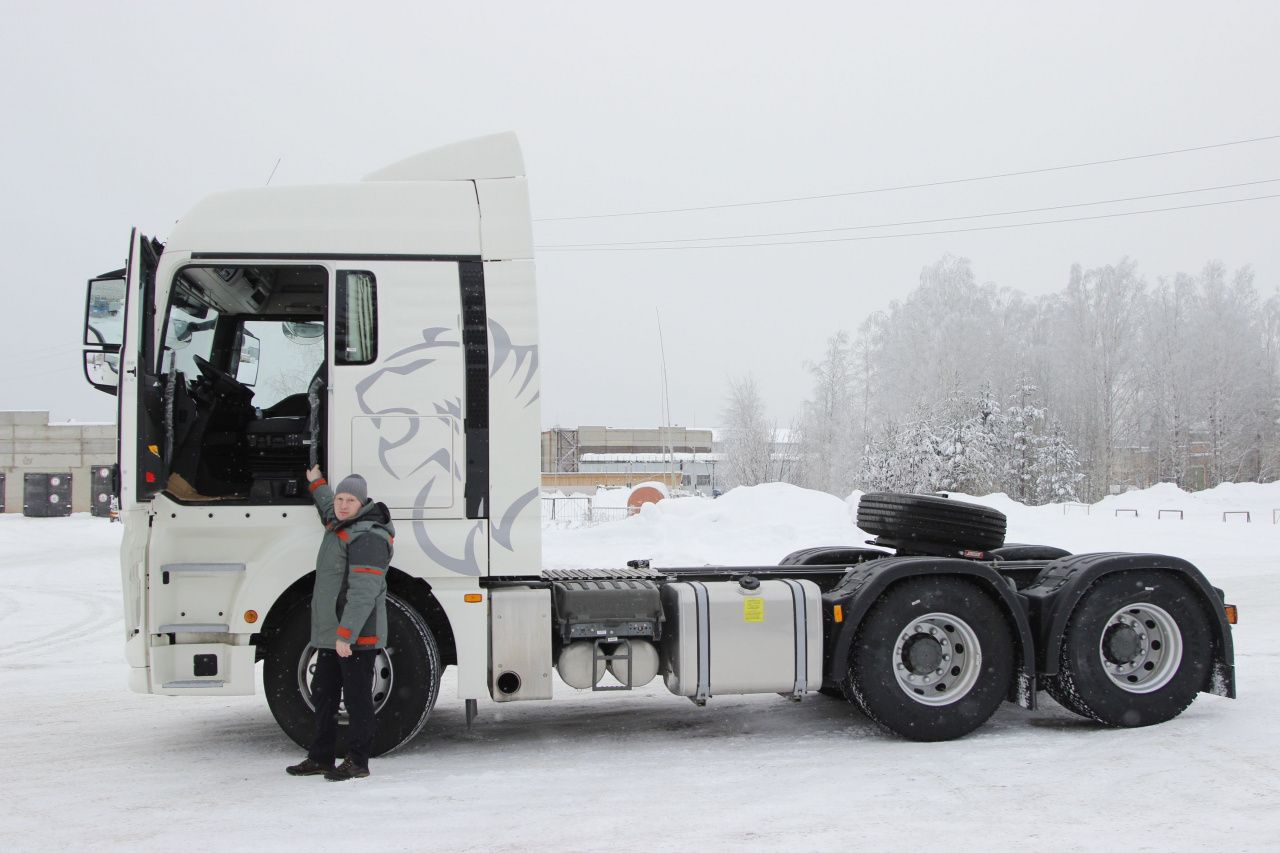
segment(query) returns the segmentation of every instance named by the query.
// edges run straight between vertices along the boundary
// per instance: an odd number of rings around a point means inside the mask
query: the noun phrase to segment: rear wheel
[[[376,733],[371,754],[377,756],[391,751],[412,739],[424,726],[438,696],[442,666],[434,636],[419,614],[399,598],[388,594],[386,601],[388,628],[387,647],[379,651],[375,664],[372,689],[376,719]],[[314,706],[311,699],[310,684],[314,669],[316,650],[310,643],[310,598],[293,609],[265,655],[263,677],[268,703],[276,720],[286,734],[300,746],[309,747],[314,734]],[[339,715],[338,755],[345,753],[345,727],[347,722],[344,709]]]
[[[1045,676],[1044,687],[1056,701],[1074,712],[1112,726],[1135,727],[1164,722],[1177,716],[1190,705],[1206,681],[1211,660],[1211,637],[1206,614],[1198,604],[1195,592],[1170,572],[1130,571],[1105,576],[1094,584],[1075,607],[1064,631],[1057,676]]]
[[[913,577],[895,584],[877,600],[859,626],[849,660],[845,691],[869,717],[894,733],[919,742],[955,739],[972,731],[989,719],[1009,693],[1014,670],[1013,641],[1008,622],[997,604],[974,583],[955,577]]]

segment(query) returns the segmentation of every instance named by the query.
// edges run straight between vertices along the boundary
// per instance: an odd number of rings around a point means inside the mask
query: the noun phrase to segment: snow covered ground
[[[138,696],[126,689],[116,557],[120,526],[84,516],[50,520],[0,516],[0,683],[8,707],[0,734],[0,850],[98,849],[289,850],[818,850],[859,848],[889,850],[1276,850],[1280,833],[1280,568],[1280,526],[1272,523],[1280,486],[1243,484],[1190,495],[1165,486],[1112,498],[1091,507],[1024,508],[999,495],[977,499],[1009,513],[1009,540],[1059,545],[1072,550],[1162,551],[1190,558],[1242,608],[1235,634],[1239,700],[1202,695],[1181,718],[1153,728],[1119,731],[1100,728],[1045,701],[1037,713],[1006,705],[985,728],[958,742],[916,745],[885,735],[845,703],[815,696],[797,705],[775,696],[715,698],[704,709],[668,694],[659,681],[630,694],[582,694],[560,685],[554,702],[481,706],[477,725],[468,735],[450,675],[429,726],[413,744],[375,763],[371,779],[345,784],[287,777],[282,768],[301,754],[278,730],[262,697],[210,699]],[[649,506],[635,518],[591,528],[546,530],[545,563],[553,567],[615,565],[628,558],[649,557],[658,565],[773,563],[795,547],[862,542],[850,519],[855,502],[772,484],[730,492],[718,500],[682,499]]]

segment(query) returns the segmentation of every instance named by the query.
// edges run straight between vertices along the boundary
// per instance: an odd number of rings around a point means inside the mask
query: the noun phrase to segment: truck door
[[[97,389],[118,395],[118,461],[121,471],[121,505],[125,506],[150,496],[159,487],[146,481],[138,463],[137,449],[154,432],[146,408],[145,394],[140,393],[155,370],[147,362],[154,357],[153,330],[143,319],[154,320],[154,295],[152,286],[159,253],[158,245],[135,229],[131,233],[127,267],[89,280],[86,299],[84,353],[86,379]]]
[[[387,505],[396,519],[460,519],[466,517],[464,487],[466,451],[464,421],[465,372],[458,263],[449,261],[339,262],[330,299],[331,361],[327,416],[330,440],[327,474],[335,479],[353,471],[367,478],[370,497]]]

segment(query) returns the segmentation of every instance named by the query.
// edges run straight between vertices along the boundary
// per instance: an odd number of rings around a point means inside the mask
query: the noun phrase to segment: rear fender
[[[1077,605],[1092,585],[1107,575],[1122,571],[1139,570],[1169,572],[1178,576],[1190,586],[1206,613],[1213,644],[1213,659],[1203,691],[1235,699],[1234,652],[1230,627],[1226,620],[1221,591],[1214,588],[1195,566],[1183,559],[1157,554],[1096,553],[1071,556],[1051,562],[1033,583],[1022,591],[1030,607],[1029,613],[1037,641],[1039,671],[1047,675],[1057,674],[1063,635],[1070,617]]]
[[[875,559],[879,559],[893,555],[890,551],[849,546],[821,546],[793,552],[783,559],[778,565],[841,565],[850,566]]]
[[[1010,688],[1008,699],[1030,709],[1035,708],[1035,643],[1022,597],[1009,583],[987,564],[952,558],[918,557],[888,557],[865,563],[850,569],[839,584],[823,596],[824,630],[829,654],[824,664],[828,679],[838,683],[845,675],[843,662],[847,661],[860,623],[877,599],[894,584],[907,578],[922,576],[954,576],[972,580],[985,590],[1001,607],[1013,628],[1017,676]],[[841,608],[842,622],[835,622],[834,609],[838,604]]]

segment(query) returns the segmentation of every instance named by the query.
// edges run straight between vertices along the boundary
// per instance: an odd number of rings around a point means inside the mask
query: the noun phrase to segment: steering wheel
[[[214,390],[229,394],[236,394],[247,399],[253,396],[253,391],[239,382],[229,373],[215,367],[202,357],[193,354],[192,359],[204,378],[209,381]]]

